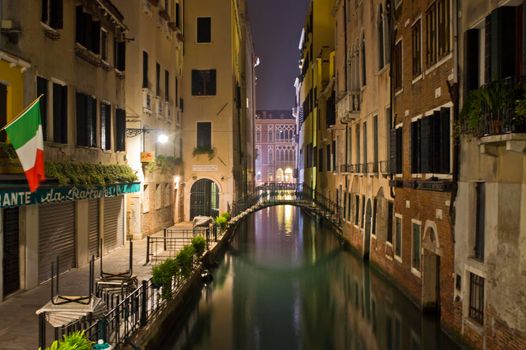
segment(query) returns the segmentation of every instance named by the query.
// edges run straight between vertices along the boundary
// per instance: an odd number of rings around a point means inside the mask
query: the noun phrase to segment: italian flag
[[[13,121],[4,128],[17,154],[23,168],[31,192],[35,192],[39,186],[41,181],[45,181],[44,160],[43,134],[40,111],[40,100],[39,98],[29,106]]]

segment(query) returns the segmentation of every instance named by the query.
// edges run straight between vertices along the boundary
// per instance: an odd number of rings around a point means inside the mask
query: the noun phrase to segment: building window
[[[125,51],[126,46],[125,45],[125,41],[120,41],[114,40],[114,65],[117,70],[121,72],[125,71]]]
[[[170,90],[169,92],[170,80],[169,71],[167,70],[165,70],[165,90],[164,92],[165,100],[167,103],[170,99]]]
[[[402,41],[400,40],[395,44],[394,51],[394,58],[393,56],[394,63],[394,69],[393,73],[394,85],[395,91],[398,91],[402,89],[403,80],[402,76],[403,72],[402,65],[403,64],[402,59],[403,58],[402,51]]]
[[[368,159],[368,147],[367,122],[364,122],[363,127],[363,162],[365,167],[367,167]],[[361,172],[366,172],[367,170],[367,168],[366,168]]]
[[[142,79],[142,88],[149,88],[149,60],[148,53],[145,51],[143,51]]]
[[[476,183],[476,219],[475,236],[474,257],[482,261],[484,260],[485,238],[485,208],[486,198],[485,183]]]
[[[158,98],[161,94],[161,68],[159,63],[156,63],[156,96],[158,96]]]
[[[101,48],[100,52],[101,58],[103,61],[107,61],[108,59],[108,32],[104,29],[102,28],[100,34],[101,32],[100,41],[101,39],[100,48]]]
[[[360,227],[363,228],[364,228],[365,208],[365,196],[362,196],[361,199],[361,212],[360,219],[361,217]]]
[[[41,22],[46,24],[50,27],[54,29],[63,29],[63,0],[41,0]]]
[[[211,41],[211,18],[209,17],[201,17],[197,18],[197,42],[200,43],[210,43]]]
[[[76,93],[76,137],[76,144],[79,146],[96,147],[96,136],[97,116],[96,99],[91,96],[80,93]]]
[[[372,228],[371,230],[372,234],[376,235],[376,231],[377,213],[377,197],[373,198],[373,210],[371,214],[372,218]]]
[[[433,3],[427,11],[426,14],[426,63],[428,67],[436,63],[437,59],[437,50],[436,46],[437,36],[437,30],[436,26],[437,20],[436,7],[436,3]]]
[[[40,104],[41,120],[44,140],[48,140],[47,136],[48,112],[47,108],[48,104],[48,93],[49,83],[47,79],[41,77],[37,77],[36,84],[37,96],[42,96],[40,99]]]
[[[393,206],[394,208],[393,202],[389,201],[388,204],[387,224],[387,242],[393,244]]]
[[[363,34],[361,44],[361,80],[362,86],[365,86],[367,82],[366,77],[366,50],[365,41],[365,37]]]
[[[273,150],[274,149],[270,148],[268,150],[268,164],[273,164],[274,160],[273,159]]]
[[[323,148],[321,145],[318,151],[319,157],[319,166],[318,168],[319,172],[323,172],[324,171],[323,162]],[[329,170],[327,167],[327,171]],[[327,147],[329,147],[328,144]]]
[[[451,30],[451,15],[450,8],[451,0],[437,0],[436,4],[438,13],[437,27],[438,37],[437,47],[438,49],[438,57],[441,58],[445,56],[450,52],[451,42],[450,34]]]
[[[209,96],[216,95],[216,69],[211,69],[209,70],[192,70],[192,96]]]
[[[271,127],[270,126],[267,134],[268,143],[269,142],[273,142],[273,131]]]
[[[80,5],[76,7],[76,42],[97,55],[100,54],[101,34],[101,30],[100,21],[94,20],[92,16],[84,11],[84,7]]]
[[[438,111],[436,111],[431,115],[427,116],[411,123],[411,169],[412,173],[429,173],[446,174],[450,173],[450,108],[442,108]]]
[[[391,130],[390,135],[390,145],[389,149],[390,157],[390,172],[396,174],[401,174],[403,169],[402,170],[403,141],[402,143],[403,131],[403,127],[401,126]]]
[[[484,278],[470,272],[470,282],[469,305],[469,317],[473,320],[482,325],[484,322]]]
[[[419,271],[420,271],[421,251],[421,224],[413,222],[412,225],[412,255],[411,266],[415,269]]]
[[[398,216],[395,216],[395,256],[397,256],[401,258],[402,248],[402,218]]]
[[[326,165],[327,171],[331,171],[333,170],[331,162],[331,148],[329,144],[327,144],[326,147]]]
[[[67,123],[67,117],[68,101],[67,86],[53,83],[53,141],[57,143],[67,144],[68,140],[67,130],[68,132]]]
[[[100,103],[100,114],[101,136],[101,148],[104,150],[111,150],[111,143],[112,145],[111,138],[111,105],[106,103]]]
[[[354,224],[357,225],[359,224],[359,220],[360,214],[359,216],[360,204],[360,199],[359,195],[355,195],[355,203],[354,208],[355,212],[355,217]]]
[[[211,137],[211,122],[198,122],[197,125],[197,148],[206,149],[210,149],[212,148]]]
[[[261,130],[258,126],[258,128],[256,128],[256,142],[260,142],[261,140]]]
[[[414,78],[421,74],[422,70],[421,61],[421,21],[420,19],[415,22],[412,28],[412,72]]]
[[[175,5],[175,22],[176,28],[181,28],[180,21],[180,4],[177,2]]]
[[[116,114],[115,123],[115,151],[125,151],[125,144],[126,122],[126,115],[125,110],[121,109],[116,109],[115,114]]]
[[[421,151],[422,147],[421,130],[421,119],[412,122],[411,125],[411,169],[412,173],[416,174],[421,172]]]

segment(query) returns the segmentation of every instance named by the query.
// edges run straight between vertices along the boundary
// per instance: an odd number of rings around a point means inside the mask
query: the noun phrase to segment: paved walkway
[[[10,297],[0,304],[0,350],[38,349],[38,318],[35,311],[50,301],[50,282],[46,282],[37,287],[27,291],[22,291]],[[89,266],[83,266],[60,275],[60,294],[67,295],[86,295],[88,291],[88,284]],[[105,272],[115,272],[126,271],[128,267],[129,245],[127,244],[103,256],[103,267]],[[149,279],[151,275],[151,266],[144,266],[146,251],[146,239],[134,241],[133,271],[140,281],[144,279]],[[95,278],[98,278],[100,269],[99,258],[95,262]],[[54,333],[50,325],[47,330],[48,346]]]

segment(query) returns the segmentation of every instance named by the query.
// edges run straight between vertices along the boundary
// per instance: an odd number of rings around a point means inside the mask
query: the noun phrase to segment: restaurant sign
[[[36,192],[32,193],[28,191],[21,191],[18,189],[0,189],[0,208],[5,208],[37,204],[54,203],[64,201],[72,201],[90,199],[94,199],[106,197],[113,197],[124,194],[140,192],[140,183],[130,183],[128,184],[118,184],[102,187],[86,188],[70,187],[48,188],[39,188]]]

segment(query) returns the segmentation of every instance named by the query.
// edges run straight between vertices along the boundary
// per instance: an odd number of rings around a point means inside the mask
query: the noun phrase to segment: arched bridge
[[[253,193],[235,202],[232,208],[232,215],[234,222],[240,220],[245,216],[256,211],[272,206],[283,205],[291,205],[299,207],[317,216],[325,219],[331,223],[337,230],[341,231],[341,220],[340,209],[336,203],[314,189],[304,184],[288,183],[266,183],[257,187]]]

